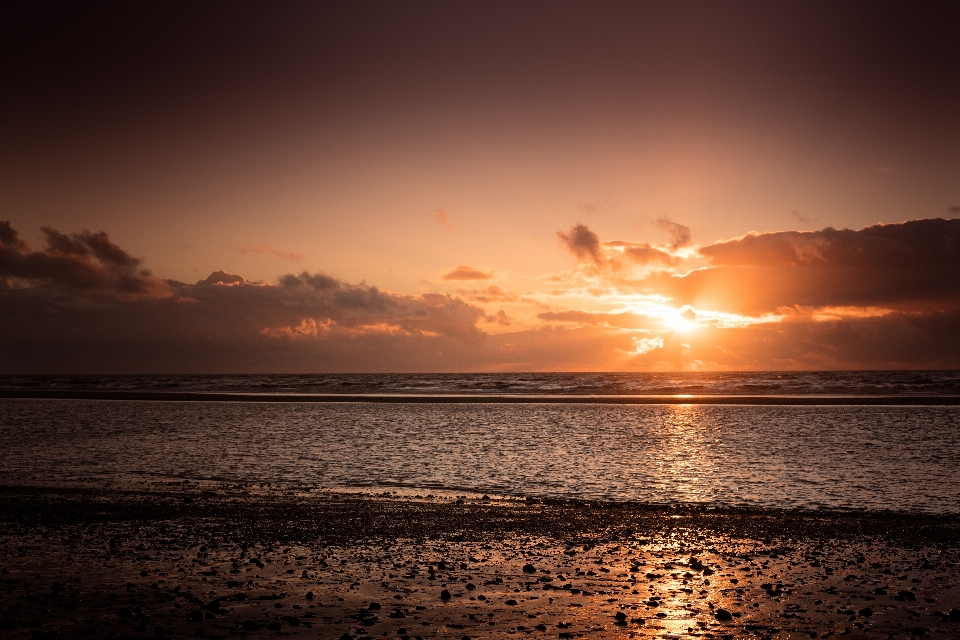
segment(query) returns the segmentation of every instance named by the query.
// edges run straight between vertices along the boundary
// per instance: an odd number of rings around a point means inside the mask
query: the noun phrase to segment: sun
[[[685,306],[671,314],[665,319],[665,323],[673,330],[680,333],[688,333],[698,328],[697,315],[691,306]]]

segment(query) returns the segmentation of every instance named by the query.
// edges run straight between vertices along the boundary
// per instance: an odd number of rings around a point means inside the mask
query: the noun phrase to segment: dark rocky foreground
[[[0,633],[4,638],[237,637],[301,636],[306,638],[487,637],[662,637],[751,638],[847,637],[851,638],[960,637],[960,516],[793,512],[558,501],[552,502],[338,494],[274,487],[174,483],[132,490],[6,486],[0,489]]]

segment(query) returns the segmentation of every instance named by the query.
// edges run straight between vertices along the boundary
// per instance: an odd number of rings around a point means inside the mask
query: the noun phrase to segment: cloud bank
[[[683,304],[749,314],[776,312],[780,307],[876,306],[903,311],[925,311],[960,308],[960,220],[926,219],[894,224],[871,226],[858,231],[827,228],[820,231],[754,234],[701,247],[698,252],[709,261],[710,266],[682,275],[656,273],[634,284],[637,290],[654,291]]]
[[[44,231],[47,246],[34,252],[8,223],[0,223],[0,372],[257,372],[737,369],[960,368],[960,220],[933,219],[847,230],[757,233],[675,253],[674,245],[690,241],[678,230],[667,246],[603,240],[582,223],[559,236],[584,270],[567,282],[544,276],[550,290],[514,292],[492,285],[455,294],[431,292],[410,296],[312,271],[284,274],[271,283],[254,282],[221,269],[193,284],[158,279],[141,268],[142,262],[110,241],[106,233]],[[450,281],[485,281],[490,273],[462,265],[448,273]]]

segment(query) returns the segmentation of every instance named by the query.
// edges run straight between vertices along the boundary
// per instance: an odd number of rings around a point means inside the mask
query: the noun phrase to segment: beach
[[[136,637],[472,638],[517,637],[663,638],[958,637],[960,628],[960,517],[952,515],[761,509],[585,501],[324,491],[291,485],[160,481],[125,487],[15,485],[0,491],[0,627],[5,638]]]

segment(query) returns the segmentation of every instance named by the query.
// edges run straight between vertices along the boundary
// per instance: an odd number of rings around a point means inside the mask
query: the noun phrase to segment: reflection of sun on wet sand
[[[6,487],[0,496],[1,622],[4,637],[271,637],[280,634],[307,638],[518,637],[703,638],[898,637],[921,634],[960,636],[960,553],[957,517],[810,513],[656,507],[638,505],[475,499],[418,499],[273,490],[259,494],[254,487],[188,484],[136,492]]]

